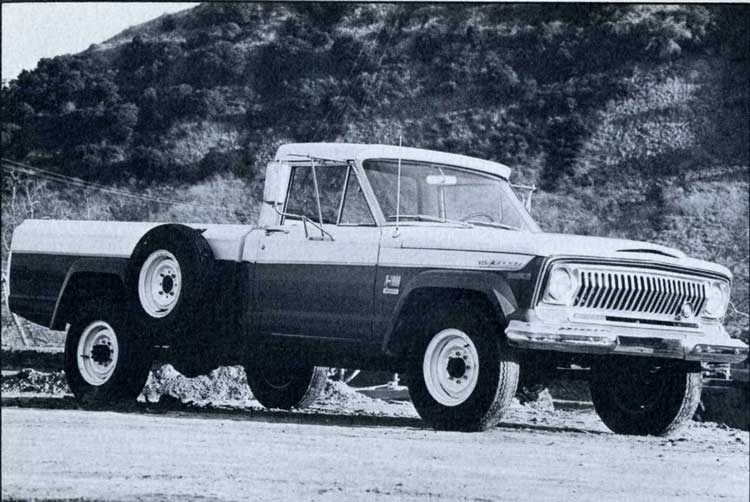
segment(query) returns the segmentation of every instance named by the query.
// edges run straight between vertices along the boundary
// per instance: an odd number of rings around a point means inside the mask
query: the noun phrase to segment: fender
[[[114,280],[118,282],[124,287],[128,263],[128,259],[124,258],[100,257],[88,257],[77,259],[69,269],[64,280],[57,299],[50,323],[50,328],[54,330],[63,330],[67,321],[67,315],[71,307],[70,303],[72,296],[69,286],[73,285],[83,274],[100,276],[99,279]]]
[[[408,282],[394,310],[389,327],[385,335],[383,343],[383,351],[390,354],[389,347],[402,310],[414,293],[427,288],[433,288],[471,291],[480,293],[488,300],[499,319],[504,319],[518,308],[518,303],[512,290],[503,276],[498,273],[458,270],[432,270],[419,273]]]

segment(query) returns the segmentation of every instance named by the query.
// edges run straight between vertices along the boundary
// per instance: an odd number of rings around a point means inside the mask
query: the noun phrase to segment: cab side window
[[[375,225],[375,221],[371,213],[363,192],[351,166],[316,166],[315,171],[319,190],[322,216],[324,224],[360,225]],[[286,208],[287,218],[294,219],[304,216],[315,222],[319,219],[312,168],[309,164],[293,167],[289,194]]]
[[[312,166],[307,165],[293,167],[292,177],[286,211],[293,220],[295,215],[302,215],[317,223],[319,219],[315,189],[313,179]],[[347,170],[347,166],[315,166],[315,170],[318,184],[323,222],[327,224],[336,224],[341,200],[343,193]]]
[[[340,224],[345,225],[376,225],[368,205],[361,187],[355,175],[354,171],[350,169],[341,215]]]

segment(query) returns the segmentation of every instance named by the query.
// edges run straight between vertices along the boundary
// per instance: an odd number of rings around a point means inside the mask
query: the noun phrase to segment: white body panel
[[[425,257],[437,255],[426,250],[435,250],[448,256],[455,253],[488,253],[512,256],[542,256],[546,257],[559,256],[570,256],[635,260],[645,263],[660,263],[717,273],[732,278],[731,271],[720,265],[687,257],[679,250],[646,242],[586,236],[545,233],[537,233],[476,226],[472,228],[426,223],[409,222],[400,226],[398,238],[384,239],[382,252],[383,259],[391,254],[384,248],[403,248]],[[384,236],[394,235],[395,227],[389,226],[384,228]],[[481,255],[476,255],[472,260],[478,259]],[[402,252],[401,256],[410,256]]]
[[[26,220],[15,229],[12,244],[12,251],[22,253],[40,253],[62,255],[95,256],[128,258],[142,236],[151,229],[164,223],[143,222],[86,221],[81,220]],[[205,229],[204,235],[212,249],[217,260],[239,260],[242,252],[244,237],[254,228],[246,225],[219,225],[189,224],[192,228]]]
[[[267,264],[304,264],[327,265],[376,265],[378,258],[378,242],[380,235],[380,229],[376,227],[353,227],[330,225],[324,225],[323,228],[331,234],[335,240],[328,239],[318,240],[321,231],[311,225],[307,225],[309,235],[317,239],[305,239],[303,226],[302,222],[288,220],[283,227],[289,233],[275,232],[261,239],[261,247],[257,254],[257,262]]]
[[[720,265],[687,257],[678,250],[644,242],[573,235],[522,232],[484,227],[467,228],[454,226],[409,223],[400,227],[398,237],[392,238],[394,227],[384,227],[380,264],[391,266],[425,266],[463,269],[468,268],[521,269],[533,256],[573,256],[630,259],[650,263],[660,263],[717,273],[732,278],[731,271]],[[272,252],[257,249],[258,238],[245,239],[256,227],[245,225],[223,225],[189,224],[193,228],[202,229],[216,259],[235,261],[289,263],[371,264],[377,262],[378,246],[367,239],[367,233],[380,231],[370,227],[347,227],[325,226],[337,240],[314,241],[303,256],[281,245]],[[12,245],[12,252],[128,258],[140,238],[151,229],[164,223],[67,220],[26,220],[15,229]],[[311,236],[319,232],[312,226],[307,226]],[[657,252],[632,252],[623,250],[649,250]],[[479,264],[494,260],[494,266]]]
[[[283,162],[302,161],[307,157],[346,161],[361,161],[369,159],[397,159],[428,162],[467,168],[499,176],[506,179],[510,174],[510,168],[502,164],[466,156],[423,149],[372,144],[330,143],[297,143],[281,145],[277,151],[275,160]]]
[[[414,268],[418,267],[448,269],[485,270],[505,270],[509,271],[520,270],[532,260],[533,256],[506,253],[490,252],[457,251],[445,250],[415,249],[388,246],[389,237],[384,237],[379,264],[386,267],[407,267]]]

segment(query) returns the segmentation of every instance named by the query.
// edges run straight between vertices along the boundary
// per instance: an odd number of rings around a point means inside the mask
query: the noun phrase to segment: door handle
[[[282,227],[268,227],[264,229],[265,231],[265,235],[268,236],[274,233],[281,233],[288,234],[289,230]]]

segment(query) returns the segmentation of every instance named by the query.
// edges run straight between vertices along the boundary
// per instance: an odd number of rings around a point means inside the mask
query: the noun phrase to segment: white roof
[[[277,151],[275,161],[298,161],[308,157],[337,160],[395,159],[429,162],[467,168],[493,174],[508,179],[511,169],[503,164],[466,156],[423,149],[374,144],[334,143],[293,143],[281,145]]]

